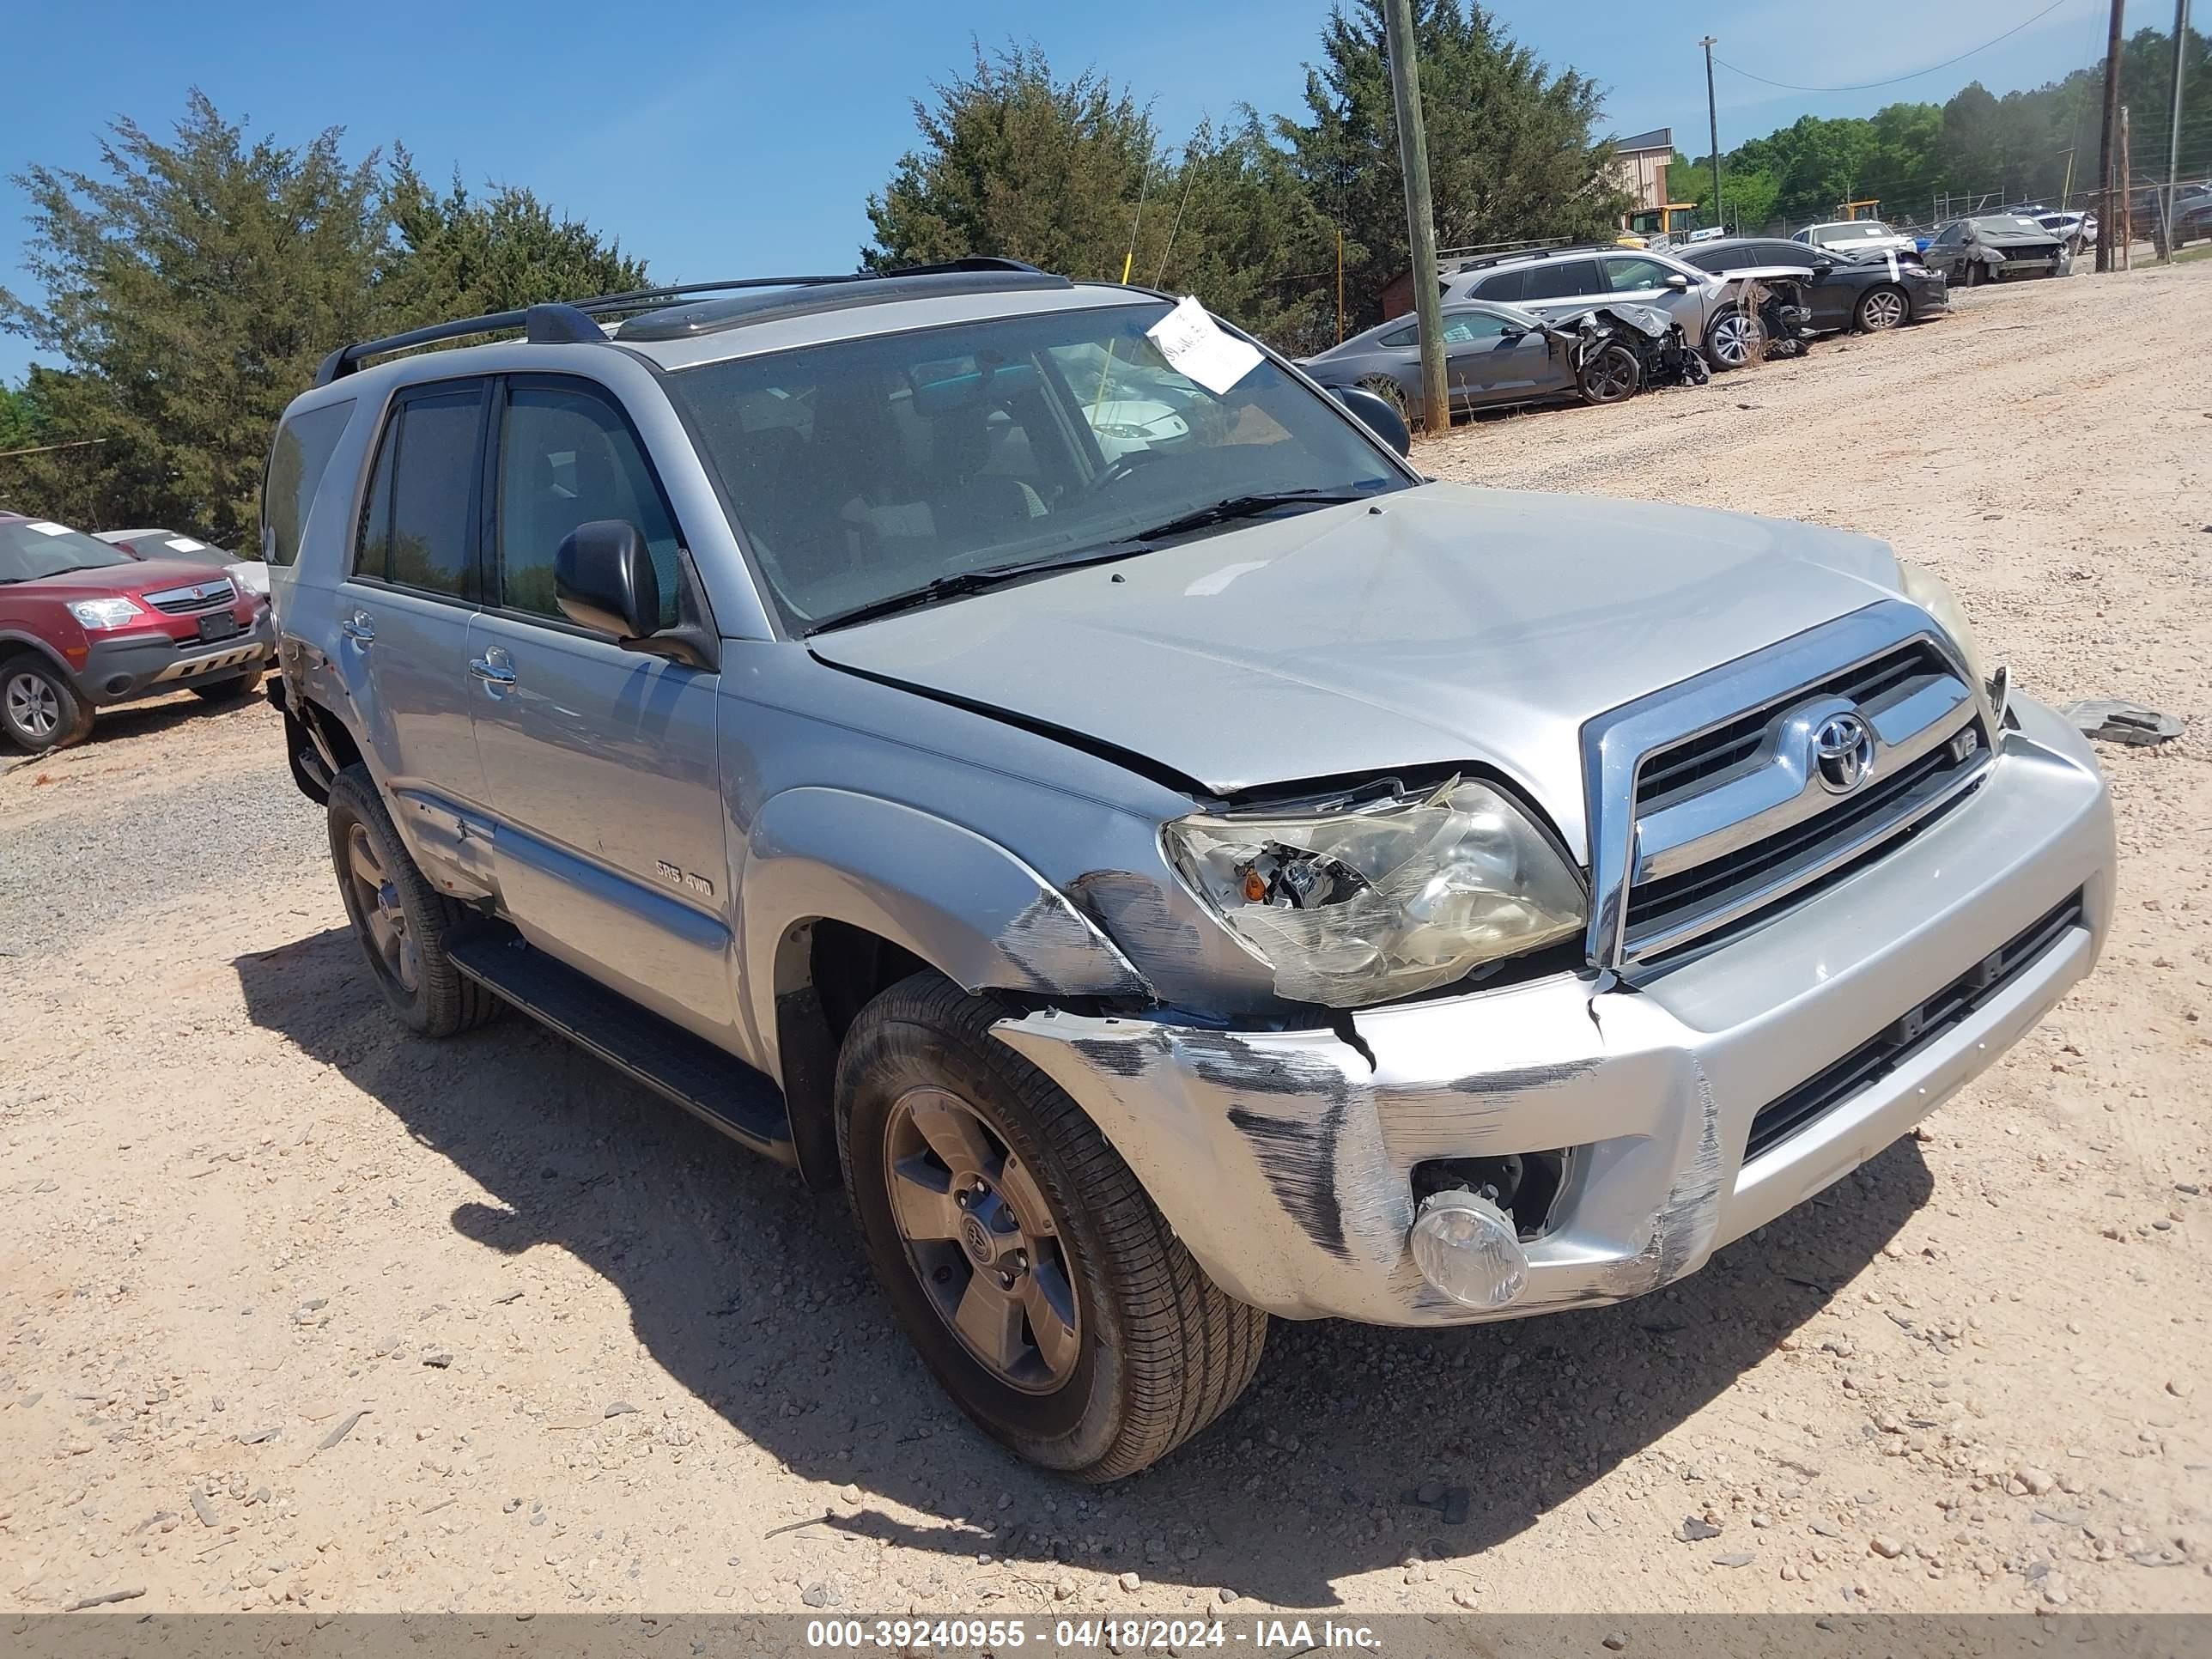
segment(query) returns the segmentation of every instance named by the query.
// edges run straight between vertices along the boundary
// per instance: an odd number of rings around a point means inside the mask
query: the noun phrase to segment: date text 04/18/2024
[[[1301,1653],[1320,1650],[1373,1651],[1382,1644],[1368,1626],[1266,1618],[1232,1622],[1218,1620],[1152,1618],[1133,1615],[1055,1620],[857,1619],[809,1620],[806,1629],[807,1646],[816,1649],[884,1649],[898,1651],[925,1645],[941,1651],[970,1650],[1001,1652],[1032,1646],[1048,1651],[1105,1649],[1145,1650],[1161,1644],[1178,1650],[1243,1647],[1252,1650]]]

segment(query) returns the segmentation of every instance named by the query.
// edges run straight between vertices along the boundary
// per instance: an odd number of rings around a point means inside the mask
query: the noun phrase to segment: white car
[[[1110,462],[1125,455],[1188,437],[1190,428],[1183,416],[1166,403],[1150,399],[1109,399],[1086,410],[1088,421],[1103,457]]]
[[[1852,220],[1812,225],[1792,234],[1791,240],[1830,252],[1842,258],[1854,259],[1892,251],[1903,252],[1915,251],[1915,240],[1878,220]]]

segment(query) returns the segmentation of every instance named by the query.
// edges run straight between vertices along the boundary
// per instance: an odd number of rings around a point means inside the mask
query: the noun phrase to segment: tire
[[[1704,355],[1716,372],[1741,368],[1756,362],[1764,343],[1764,333],[1756,316],[1741,309],[1730,309],[1715,319],[1706,336]]]
[[[987,1434],[1031,1462],[1085,1481],[1107,1481],[1147,1468],[1217,1419],[1249,1384],[1262,1353],[1268,1318],[1214,1287],[1170,1229],[1134,1176],[1073,1099],[989,1032],[1007,1006],[967,994],[934,974],[919,974],[884,991],[861,1012],[842,1046],[836,1079],[841,1166],[867,1255],[899,1324],[946,1392]],[[1000,1358],[955,1329],[975,1296]],[[996,1240],[1018,1243],[1006,1291],[982,1265]],[[977,1150],[944,1158],[935,1147],[947,1139]]]
[[[93,727],[93,708],[80,696],[67,678],[40,657],[26,653],[0,663],[0,733],[18,749],[34,755],[83,741]]]
[[[228,702],[244,698],[258,690],[264,678],[264,671],[257,669],[248,673],[227,681],[207,685],[194,685],[191,689],[196,696],[210,703]]]
[[[503,1006],[490,992],[460,974],[445,951],[446,936],[471,915],[466,908],[435,891],[413,863],[365,766],[356,763],[343,769],[332,781],[326,813],[333,861],[345,908],[375,981],[395,1014],[413,1030],[428,1036],[444,1037],[483,1024]]]
[[[1641,389],[1642,368],[1634,351],[1618,343],[1607,345],[1585,363],[1580,377],[1580,390],[1584,401],[1594,405],[1613,404],[1631,398]]]
[[[1854,312],[1854,325],[1860,332],[1875,332],[1894,329],[1911,320],[1910,299],[1901,289],[1886,283],[1870,289],[1858,301]]]

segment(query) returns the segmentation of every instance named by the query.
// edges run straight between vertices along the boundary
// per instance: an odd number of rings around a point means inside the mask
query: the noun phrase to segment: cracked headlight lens
[[[1947,584],[1931,572],[1907,560],[1898,559],[1905,598],[1928,613],[1955,646],[1970,674],[1972,686],[1982,698],[1990,722],[1991,741],[1995,740],[1996,723],[2003,717],[2009,679],[2003,666],[1989,665],[1982,652],[1972,624],[1958,599]]]
[[[1549,841],[1507,797],[1485,783],[1455,778],[1431,792],[1342,800],[1298,812],[1189,816],[1164,826],[1164,848],[1179,872],[1243,945],[1271,967],[1279,994],[1338,1008],[1363,1006],[1449,983],[1483,963],[1569,938],[1583,927],[1586,905],[1580,880]]]

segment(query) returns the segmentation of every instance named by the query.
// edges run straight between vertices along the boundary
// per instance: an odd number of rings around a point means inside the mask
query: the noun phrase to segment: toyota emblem
[[[1860,787],[1873,774],[1875,757],[1875,742],[1873,732],[1863,719],[1855,714],[1842,712],[1823,721],[1814,731],[1812,742],[1813,759],[1822,785],[1832,793],[1846,795]]]

